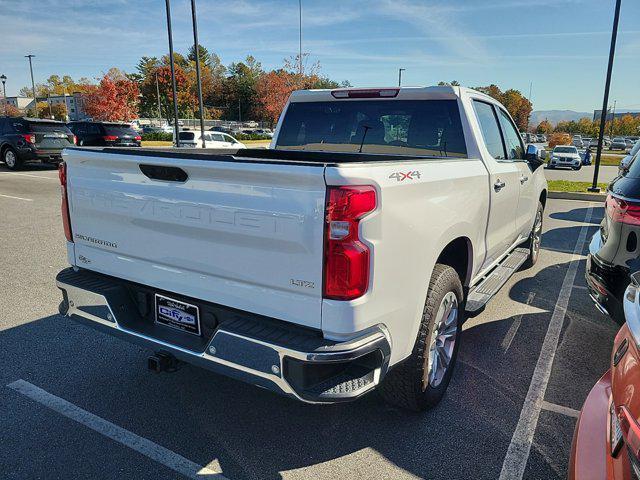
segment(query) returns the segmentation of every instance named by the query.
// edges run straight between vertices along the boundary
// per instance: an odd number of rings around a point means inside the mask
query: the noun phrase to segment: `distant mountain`
[[[576,121],[582,118],[586,117],[591,119],[593,116],[593,112],[578,112],[570,110],[548,110],[544,111],[532,111],[530,119],[530,124],[535,126],[544,120],[548,120],[551,124],[555,125],[561,121]]]

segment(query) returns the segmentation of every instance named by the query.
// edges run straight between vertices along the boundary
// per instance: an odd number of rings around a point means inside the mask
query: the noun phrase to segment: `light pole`
[[[399,68],[398,86],[401,87],[402,83],[402,72],[406,70],[405,68]]]
[[[613,105],[611,121],[610,130],[610,136],[612,140],[614,132],[615,112],[616,108],[617,100],[614,100],[614,105]]]
[[[159,125],[162,120],[161,106],[160,95],[158,77],[157,69],[155,73],[156,86],[157,94],[158,114],[158,119]]]
[[[6,87],[6,79],[7,79],[6,75],[2,74],[0,77],[0,81],[2,82],[3,88],[3,96],[4,100],[3,104],[4,108],[4,115],[7,116],[7,106]]]
[[[621,0],[616,0],[614,18],[611,41],[609,58],[607,72],[603,103],[601,115],[598,142],[592,186],[587,190],[593,192],[599,192],[600,190],[597,185],[603,142],[604,132],[606,120],[613,64],[614,60],[619,20],[621,4]]]
[[[302,47],[302,0],[299,0],[299,73],[302,77],[303,72]]]
[[[34,116],[37,117],[37,100],[35,87],[33,71],[32,64],[32,59],[36,56],[32,54],[29,54],[24,56],[26,57],[24,58],[28,58],[30,68],[30,72],[32,84],[32,88],[34,105],[33,109],[34,113]]]
[[[191,0],[192,19],[193,27],[195,55],[196,67],[197,84],[200,118],[200,124],[202,148],[206,148],[205,141],[204,112],[202,92],[201,75],[199,53],[200,52],[198,39],[197,24],[195,0]]]
[[[172,81],[173,104],[174,114],[174,132],[176,144],[176,148],[180,146],[178,119],[177,92],[176,79],[175,75],[174,60],[173,41],[172,36],[171,19],[170,0],[166,0],[166,4],[167,26],[169,46],[170,66]]]

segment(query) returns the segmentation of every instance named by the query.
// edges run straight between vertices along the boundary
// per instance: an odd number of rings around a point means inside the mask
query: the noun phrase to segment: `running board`
[[[471,314],[478,313],[503,286],[528,258],[529,252],[529,248],[516,248],[494,269],[477,285],[470,290],[466,302],[466,311]]]

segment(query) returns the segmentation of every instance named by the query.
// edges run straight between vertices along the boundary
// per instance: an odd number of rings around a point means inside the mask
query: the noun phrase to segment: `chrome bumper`
[[[203,351],[194,351],[124,327],[118,321],[135,312],[115,307],[115,302],[109,302],[115,291],[122,287],[117,279],[87,271],[67,269],[59,273],[56,280],[57,286],[62,290],[64,299],[60,306],[60,313],[78,322],[126,340],[155,350],[168,352],[180,360],[262,387],[275,391],[308,403],[333,403],[355,399],[374,389],[381,381],[388,370],[391,347],[388,335],[384,327],[375,327],[359,333],[357,337],[345,342],[333,342],[317,338],[305,344],[313,344],[313,348],[305,349],[299,348],[306,343],[298,334],[284,335],[289,339],[295,336],[295,341],[271,341],[263,335],[246,334],[246,327],[240,332],[221,323],[217,328]]]

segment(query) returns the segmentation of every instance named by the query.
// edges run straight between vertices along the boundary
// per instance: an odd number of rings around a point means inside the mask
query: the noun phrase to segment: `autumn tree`
[[[123,73],[121,76],[119,71],[111,70],[103,76],[98,85],[90,88],[88,92],[83,95],[83,107],[86,114],[96,120],[103,121],[128,121],[138,117],[138,97],[139,91],[137,83],[127,78]]]
[[[72,94],[76,92],[85,92],[92,83],[91,81],[83,77],[76,81],[71,76],[67,75],[60,76],[58,75],[50,75],[44,83],[38,83],[36,86],[36,95],[39,97],[46,97],[50,95],[57,95]],[[32,86],[26,86],[20,89],[19,95],[26,97],[33,97]]]
[[[67,110],[66,105],[62,103],[58,103],[50,105],[48,101],[37,102],[37,117],[51,119],[53,116],[53,119],[61,121],[67,121]]]
[[[22,115],[22,114],[18,108],[11,104],[6,103],[8,104],[2,104],[2,114],[7,116],[10,117],[18,117]]]
[[[535,130],[537,132],[535,133],[544,134],[549,134],[553,132],[553,127],[549,121],[547,120],[543,120],[543,121],[539,123]]]

